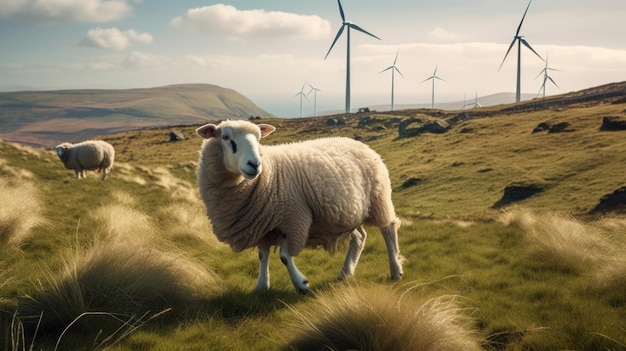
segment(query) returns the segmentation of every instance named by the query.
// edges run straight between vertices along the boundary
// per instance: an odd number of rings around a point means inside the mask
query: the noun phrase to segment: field
[[[384,241],[376,228],[366,228],[369,236],[355,276],[345,282],[336,281],[346,248],[333,255],[321,250],[305,250],[295,261],[312,284],[308,295],[297,295],[276,252],[271,259],[272,288],[267,293],[251,293],[259,270],[256,250],[235,253],[214,239],[194,182],[200,139],[194,135],[194,127],[142,130],[104,136],[117,150],[116,166],[105,182],[92,172],[80,182],[60,162],[53,151],[0,142],[0,348],[10,350],[345,350],[626,350],[626,220],[623,207],[600,213],[592,211],[601,198],[626,184],[626,131],[599,131],[603,116],[626,117],[626,104],[615,98],[521,107],[502,106],[466,111],[464,119],[451,119],[461,113],[420,110],[335,116],[346,124],[328,126],[328,117],[300,119],[263,119],[279,129],[263,142],[270,144],[334,135],[359,138],[381,154],[391,172],[395,206],[404,223],[399,232],[401,253],[407,258],[402,281],[390,281]],[[441,118],[453,125],[446,133],[423,133],[413,137],[399,138],[399,122],[414,117],[426,124]],[[500,206],[504,189],[513,183],[541,190],[509,206]],[[531,132],[541,123],[556,125],[570,123],[561,133]],[[171,130],[183,133],[188,138],[179,142],[168,142]]]

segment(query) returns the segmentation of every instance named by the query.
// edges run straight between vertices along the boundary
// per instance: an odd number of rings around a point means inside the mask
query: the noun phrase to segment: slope
[[[119,90],[84,90],[32,91],[0,93],[0,138],[7,141],[13,141],[38,146],[51,147],[62,141],[74,141],[86,139],[95,135],[104,135],[132,129],[160,127],[174,125],[197,124],[207,120],[247,118],[251,116],[270,117],[271,115],[257,106],[244,96],[233,90],[207,84],[181,84],[154,88]]]

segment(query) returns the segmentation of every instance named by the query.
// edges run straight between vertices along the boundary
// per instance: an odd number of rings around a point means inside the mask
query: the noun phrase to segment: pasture
[[[623,132],[599,132],[600,119],[607,115],[624,116],[624,104],[599,103],[523,111],[495,111],[489,118],[468,118],[443,134],[425,133],[413,138],[398,138],[397,118],[435,118],[420,111],[370,115],[375,122],[360,126],[360,115],[346,116],[346,125],[327,127],[325,118],[262,121],[279,129],[264,141],[269,144],[336,135],[361,139],[382,155],[391,173],[395,205],[404,225],[399,229],[400,250],[407,260],[402,281],[390,281],[384,241],[376,228],[367,228],[369,235],[355,276],[345,282],[336,281],[346,248],[333,255],[318,249],[305,250],[295,261],[311,282],[311,290],[307,296],[297,295],[275,251],[269,264],[273,287],[267,293],[251,294],[259,270],[256,249],[235,253],[214,239],[194,182],[200,141],[193,133],[194,127],[180,127],[187,140],[168,142],[169,129],[142,130],[102,137],[117,149],[116,164],[106,182],[90,171],[86,180],[76,180],[51,151],[0,142],[0,347],[9,350],[320,350],[326,344],[338,349],[383,350],[622,350],[626,349],[626,219],[622,211],[597,215],[589,212],[604,195],[624,185],[626,139]],[[522,183],[540,186],[542,191],[509,207],[493,208],[507,184]],[[570,131],[562,133],[531,133],[540,122],[570,124]]]

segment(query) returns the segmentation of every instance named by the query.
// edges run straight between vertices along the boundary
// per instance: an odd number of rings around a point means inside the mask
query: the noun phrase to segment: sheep
[[[115,151],[112,145],[102,140],[90,140],[75,144],[65,142],[55,147],[56,152],[58,156],[64,164],[67,169],[74,169],[77,179],[86,178],[85,170],[102,170],[103,174],[103,181],[107,178],[114,163]]]
[[[269,271],[269,248],[280,245],[279,256],[287,269],[291,280],[297,291],[304,294],[309,290],[309,281],[297,268],[293,259],[305,247],[323,247],[331,251],[339,240],[350,238],[347,255],[339,274],[339,281],[353,275],[367,236],[362,224],[375,225],[381,229],[387,248],[392,280],[401,279],[403,258],[399,251],[397,231],[401,223],[395,212],[391,197],[391,186],[388,171],[380,156],[365,144],[349,138],[333,137],[269,146],[260,145],[259,140],[277,130],[269,124],[256,124],[241,120],[227,120],[217,125],[207,124],[196,129],[197,135],[204,139],[201,146],[197,172],[197,184],[215,235],[222,242],[228,243],[234,252],[257,246],[260,262],[259,275],[254,291],[264,291],[270,288]]]

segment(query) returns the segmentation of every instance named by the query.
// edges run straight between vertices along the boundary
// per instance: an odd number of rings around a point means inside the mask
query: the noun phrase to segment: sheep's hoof
[[[308,280],[304,280],[302,283],[302,286],[296,286],[296,290],[299,294],[306,295],[309,289],[309,282]]]

